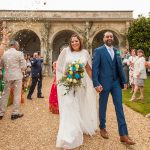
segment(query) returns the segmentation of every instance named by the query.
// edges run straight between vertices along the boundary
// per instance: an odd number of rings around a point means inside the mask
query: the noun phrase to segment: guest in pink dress
[[[49,101],[49,107],[50,111],[54,114],[59,114],[58,102],[57,93],[56,77],[56,60],[53,64],[53,69],[54,77],[50,92]]]

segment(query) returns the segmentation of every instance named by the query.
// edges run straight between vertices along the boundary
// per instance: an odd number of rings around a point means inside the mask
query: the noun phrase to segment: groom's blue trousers
[[[100,129],[102,129],[106,128],[106,115],[107,105],[109,93],[111,93],[113,101],[115,108],[117,118],[119,134],[120,136],[127,135],[128,135],[127,127],[124,115],[122,103],[122,92],[119,81],[117,80],[109,84],[112,84],[109,90],[104,90],[100,93],[99,104],[99,113],[100,125]]]

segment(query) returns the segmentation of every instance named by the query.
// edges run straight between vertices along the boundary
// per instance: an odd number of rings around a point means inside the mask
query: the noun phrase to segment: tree
[[[129,43],[129,46],[132,50],[132,48],[136,49],[140,49],[144,50],[145,55],[148,56],[150,55],[150,17],[148,18],[142,17],[144,16],[139,15],[138,19],[134,20],[128,30],[128,34],[127,35]]]

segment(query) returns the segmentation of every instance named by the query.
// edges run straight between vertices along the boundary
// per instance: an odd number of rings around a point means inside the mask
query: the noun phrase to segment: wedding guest
[[[0,57],[3,55],[4,51],[5,50],[9,40],[9,36],[10,34],[7,29],[4,28],[1,32],[2,32],[2,41],[0,45]]]
[[[100,95],[99,96],[99,112],[100,126],[99,124],[100,129],[100,133],[103,138],[108,139],[109,135],[106,129],[106,114],[108,98],[110,93],[111,93],[113,102],[114,104],[117,118],[119,135],[120,135],[120,141],[125,143],[129,145],[134,145],[135,143],[129,138],[128,133],[127,125],[125,119],[122,102],[122,96],[121,85],[123,85],[124,89],[127,89],[126,79],[124,74],[120,56],[120,54],[118,54],[118,50],[113,46],[114,37],[112,32],[108,31],[104,33],[104,35],[103,39],[104,45],[99,47],[94,50],[93,60],[92,71],[93,84],[96,90]]]
[[[92,79],[91,59],[89,54],[87,50],[83,49],[82,41],[80,37],[75,34],[71,36],[69,43],[69,47],[64,48],[60,54],[57,61],[56,70],[56,78],[58,82],[65,74],[67,68],[70,63],[74,63],[75,61],[79,61],[84,64],[82,66],[84,70],[84,74],[82,82],[83,86],[77,86],[76,88],[72,88],[69,93],[66,93],[66,88],[65,86],[61,85],[58,84],[57,89],[58,94],[59,110],[60,118],[59,125],[59,129],[57,137],[56,147],[67,149],[73,149],[83,144],[83,134],[87,134],[91,136],[95,134],[95,130],[97,129],[97,122],[96,101],[96,94],[94,89],[92,85],[92,82],[91,77]],[[77,73],[78,77],[81,77],[78,75]],[[64,95],[65,92],[66,94]]]
[[[130,56],[128,49],[126,49],[128,48],[124,49],[122,55],[121,54],[122,60],[123,69],[127,83],[128,85],[129,83],[129,66],[127,64],[128,60]]]
[[[26,61],[26,65],[27,67],[25,71],[24,70],[23,79],[23,90],[26,91],[28,90],[30,77],[31,72],[31,68],[30,55],[26,54],[27,55],[24,55]]]
[[[54,63],[53,61],[53,69],[54,77],[50,92],[49,99],[49,107],[50,111],[54,114],[59,114],[58,102],[57,91],[56,75],[56,62],[57,64],[56,60]]]
[[[132,49],[130,55],[131,55],[128,60],[127,64],[129,67],[129,81],[131,88],[131,92],[129,93],[133,93],[134,89],[134,79],[133,75],[134,69],[134,64],[138,57],[136,55],[136,50],[134,49]]]
[[[145,65],[145,61],[144,52],[143,50],[139,49],[137,52],[138,59],[135,61],[134,66],[134,70],[133,74],[134,80],[134,86],[135,84],[134,92],[132,96],[131,101],[135,101],[139,99],[143,101],[144,99],[144,79],[148,78],[147,77]],[[138,98],[136,98],[136,94],[138,90],[139,88],[140,90],[140,97]]]
[[[6,28],[5,28],[1,31],[2,33],[2,41],[0,45],[0,98],[2,95],[2,93],[4,89],[4,83],[5,85],[4,80],[4,68],[2,68],[1,60],[1,56],[2,57],[5,50],[7,46],[9,40],[9,36],[10,34]],[[9,96],[11,99],[11,93],[10,91],[10,96]]]
[[[148,58],[148,65],[149,63],[148,67],[149,66],[147,71],[148,71],[149,76],[150,74],[150,55]]]
[[[2,32],[2,40],[0,46],[0,96],[1,96],[4,86],[3,76],[4,74],[4,69],[2,68],[1,61],[1,57],[3,56],[4,50],[5,50],[9,40],[9,34],[8,30],[4,28],[1,32]]]
[[[31,84],[31,59],[32,61],[31,56],[30,54],[27,54],[27,61],[26,59],[27,63],[27,66],[26,73],[28,77],[27,80],[27,88],[30,88]]]
[[[20,113],[21,89],[22,91],[22,80],[23,76],[22,71],[26,68],[26,64],[23,53],[19,51],[19,44],[17,41],[13,40],[11,40],[9,45],[10,45],[11,48],[7,50],[4,54],[2,58],[2,67],[3,67],[5,71],[4,76],[5,85],[3,95],[2,93],[2,98],[0,106],[0,119],[2,119],[4,115],[6,109],[11,86],[13,86],[14,92],[13,109],[11,117],[12,120],[17,119],[24,116],[22,115],[24,114]]]
[[[27,64],[27,74],[29,74],[30,76],[31,70],[31,57],[28,53],[27,56],[26,60]]]
[[[150,55],[149,58],[149,62],[145,62],[145,66],[148,68],[150,68]],[[144,117],[150,118],[150,113],[149,113]]]
[[[42,88],[42,67],[43,59],[37,54],[39,53],[34,53],[33,55],[33,59],[31,61],[31,65],[32,65],[31,69],[31,73],[32,81],[31,86],[29,90],[29,92],[27,96],[28,101],[29,100],[32,100],[32,95],[35,89],[37,83],[37,97],[40,98],[44,98],[44,96],[42,96],[42,90],[41,92]]]
[[[149,69],[150,69],[150,57],[149,55],[149,59],[146,63],[145,61],[145,67]]]

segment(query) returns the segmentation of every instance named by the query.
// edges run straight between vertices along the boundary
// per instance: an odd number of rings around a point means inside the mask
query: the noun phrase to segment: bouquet
[[[75,93],[75,88],[78,87],[82,86],[82,80],[81,80],[84,76],[84,64],[80,62],[80,59],[79,61],[75,61],[69,64],[68,65],[65,71],[65,73],[59,81],[58,84],[62,85],[66,87],[66,93],[63,95],[66,95],[72,88],[74,91],[74,95]]]

